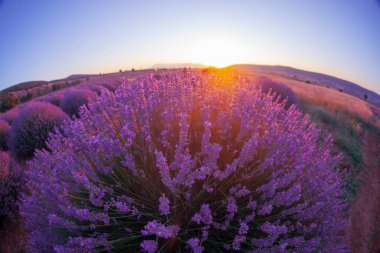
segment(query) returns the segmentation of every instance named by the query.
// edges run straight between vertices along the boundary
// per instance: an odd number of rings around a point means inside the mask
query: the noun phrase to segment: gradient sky
[[[0,0],[0,90],[6,87],[23,81],[38,80],[49,80],[66,77],[71,74],[85,73],[114,72],[120,69],[141,68],[149,67],[157,63],[201,63],[220,67],[237,63],[246,63],[284,65],[329,74],[352,81],[380,93],[380,2],[376,0],[334,0],[306,1],[302,0],[276,1],[161,1],[157,0],[145,1],[107,0]]]

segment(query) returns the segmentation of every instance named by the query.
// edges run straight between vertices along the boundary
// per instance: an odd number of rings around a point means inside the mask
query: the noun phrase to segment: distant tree
[[[121,74],[123,72],[121,68],[119,71]]]
[[[133,69],[132,67],[132,71],[135,71],[134,67]]]
[[[368,99],[368,95],[366,94],[364,94],[364,99],[367,100]]]
[[[57,91],[59,89],[57,84],[53,84],[52,87],[52,91]]]
[[[25,102],[30,100],[36,97],[35,93],[30,91],[24,96],[20,98],[21,102]]]
[[[6,93],[5,95],[1,97],[0,104],[0,112],[4,112],[14,107],[19,104],[20,104],[20,100],[19,97],[15,96],[11,93]]]

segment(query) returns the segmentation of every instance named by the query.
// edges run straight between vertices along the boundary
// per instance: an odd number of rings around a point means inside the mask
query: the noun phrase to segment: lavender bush
[[[87,105],[90,100],[91,99],[95,97],[96,97],[96,93],[90,90],[80,89],[72,89],[66,93],[60,103],[60,108],[68,114],[68,115],[73,116],[78,116],[79,114],[80,107],[83,105]]]
[[[44,101],[52,104],[56,106],[59,106],[62,99],[63,99],[64,95],[64,93],[62,92],[55,92],[51,94],[50,94],[44,98]]]
[[[49,132],[53,131],[55,127],[59,126],[68,116],[59,108],[48,103],[40,102],[30,102],[23,108],[17,118],[13,121],[11,130],[9,135],[8,144],[9,149],[18,157],[28,157],[32,155],[36,149],[42,149],[46,147],[45,142],[48,136]]]
[[[344,230],[346,224],[342,216],[344,205],[339,198],[341,194],[341,177],[333,170],[340,158],[331,154],[332,142],[330,138],[319,140],[319,130],[294,106],[284,110],[285,102],[279,103],[274,94],[264,94],[250,83],[226,76],[187,74],[163,75],[159,81],[151,75],[120,86],[115,93],[105,93],[81,110],[79,119],[65,122],[62,132],[52,135],[48,145],[51,152],[39,151],[29,165],[27,180],[30,194],[24,196],[21,211],[30,232],[29,247],[30,252],[83,252],[102,251],[125,252],[185,252],[243,251],[256,252],[339,252],[346,249]]]
[[[18,107],[13,108],[10,110],[1,114],[0,115],[0,120],[3,120],[9,123],[10,124],[11,124],[13,120],[17,117],[21,109],[20,106],[16,106]]]
[[[112,81],[114,82],[110,82],[99,84],[99,85],[107,89],[112,92],[114,92],[121,83],[118,81]]]
[[[8,150],[7,141],[11,127],[6,121],[2,120],[0,120],[0,150],[4,150],[4,151]]]
[[[22,174],[20,169],[18,168],[13,160],[11,160],[8,154],[4,152],[0,152],[0,221],[10,214],[11,210],[16,207],[16,203],[20,194],[20,191],[24,183],[22,180]]]
[[[294,105],[300,108],[300,103],[296,95],[291,88],[290,88],[284,84],[274,81],[272,79],[265,77],[259,77],[256,82],[259,88],[265,93],[272,92],[276,93],[276,95],[278,95],[280,99],[279,98],[280,103],[281,101],[286,99],[287,101],[285,107],[288,108],[292,105]]]
[[[92,91],[96,93],[97,95],[101,95],[101,94],[106,88],[100,85],[94,84],[91,84],[83,86],[81,88],[87,89]]]

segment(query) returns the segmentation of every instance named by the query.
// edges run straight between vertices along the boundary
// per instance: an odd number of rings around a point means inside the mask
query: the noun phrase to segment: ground
[[[369,131],[365,131],[363,134],[363,145],[364,167],[359,176],[361,182],[361,186],[357,197],[351,205],[350,212],[350,234],[352,251],[356,253],[365,253],[367,252],[380,253],[380,159],[379,155],[380,147],[380,141]]]

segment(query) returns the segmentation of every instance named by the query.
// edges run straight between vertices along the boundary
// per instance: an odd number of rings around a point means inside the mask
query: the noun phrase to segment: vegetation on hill
[[[45,81],[30,81],[26,82],[20,83],[16,85],[14,85],[3,90],[0,92],[10,92],[26,90],[30,89],[44,85],[45,85],[49,82]]]

